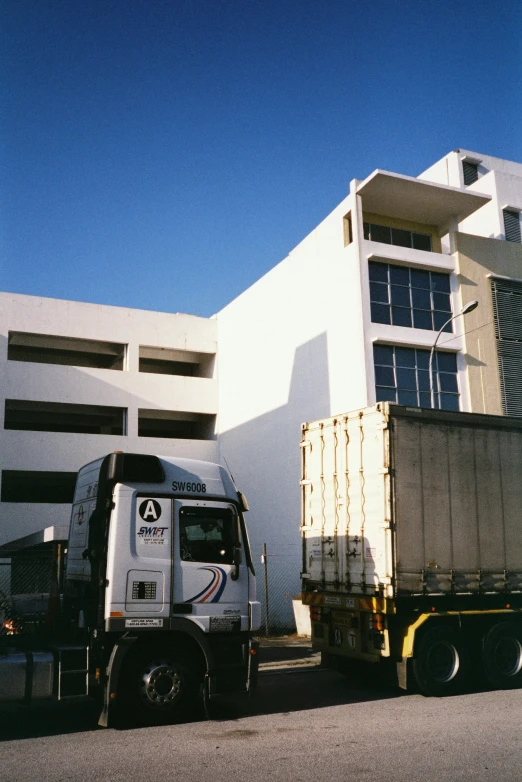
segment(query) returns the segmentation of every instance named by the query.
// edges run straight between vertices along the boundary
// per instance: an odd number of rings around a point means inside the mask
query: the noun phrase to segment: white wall
[[[522,210],[522,177],[510,173],[491,171],[467,188],[478,190],[492,195],[492,201],[459,224],[459,229],[462,232],[496,239],[505,240],[505,235],[503,208],[512,208],[516,210]]]
[[[215,439],[206,441],[139,437],[137,427],[138,407],[212,414],[217,414],[217,381],[213,378],[171,376],[138,372],[139,344],[203,353],[216,353],[217,321],[180,314],[161,313],[12,294],[0,293],[0,419],[3,430],[4,399],[71,403],[122,407],[128,409],[128,435],[118,436],[5,430],[0,441],[0,465],[3,470],[75,471],[83,464],[115,449],[217,460],[217,443]],[[123,371],[11,361],[7,360],[8,331],[22,331],[122,343],[128,346],[127,370]],[[0,503],[0,544],[50,525],[68,523],[70,508],[66,505],[11,503]]]
[[[522,174],[522,163],[507,160],[463,149],[459,149],[449,153],[418,176],[421,179],[459,187],[464,187],[461,162],[465,157],[478,162],[478,169],[479,181],[484,175],[493,170],[500,174],[504,174],[520,178]]]
[[[218,366],[219,400],[218,428],[221,454],[226,458],[239,488],[246,493],[251,509],[248,515],[249,530],[255,559],[258,565],[263,543],[267,543],[271,601],[275,614],[274,621],[291,623],[291,597],[299,591],[300,551],[300,423],[366,405],[366,374],[361,307],[359,261],[355,246],[344,247],[343,218],[353,204],[350,196],[344,200],[288,257],[218,314],[219,340]]]
[[[460,167],[460,157],[455,153],[451,153],[435,163],[425,171],[421,173],[418,177],[420,179],[456,187],[464,187],[461,165]]]
[[[522,210],[522,164],[461,149],[450,153],[421,174],[418,178],[464,188],[461,160],[466,157],[480,161],[478,165],[478,180],[466,188],[472,191],[489,194],[493,200],[459,223],[459,228],[461,232],[497,239],[505,239],[502,210],[507,207]]]
[[[503,229],[502,214],[498,202],[498,188],[497,175],[495,171],[489,171],[466,189],[482,192],[492,196],[492,200],[465,219],[459,223],[459,231],[478,235],[490,238],[503,238]]]

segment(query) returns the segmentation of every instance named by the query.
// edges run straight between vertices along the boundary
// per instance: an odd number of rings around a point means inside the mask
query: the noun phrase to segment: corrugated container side
[[[383,594],[392,595],[392,545],[390,527],[391,514],[388,435],[385,415],[380,406],[370,408],[304,425],[301,444],[303,456],[302,494],[303,571],[309,574],[311,581],[319,584],[328,591],[342,591],[346,593]]]
[[[353,593],[393,595],[501,593],[522,591],[522,419],[406,408],[385,403],[303,426],[303,456],[303,569],[311,582],[326,590]]]
[[[467,593],[517,591],[522,590],[522,421],[503,417],[415,410],[390,405],[396,559],[396,589],[399,594]]]

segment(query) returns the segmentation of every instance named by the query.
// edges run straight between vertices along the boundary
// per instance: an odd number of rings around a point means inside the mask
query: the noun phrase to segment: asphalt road
[[[452,782],[522,782],[522,691],[479,692],[443,699],[426,699],[419,695],[401,695],[397,690],[359,686],[332,672],[311,668],[302,671],[265,673],[260,677],[259,696],[252,715],[133,730],[97,729],[95,709],[80,703],[0,708],[0,779],[11,782],[74,782],[91,778],[113,782],[138,780],[204,782],[221,778],[229,782],[258,782],[272,780],[346,782],[380,781],[385,782],[423,781]]]

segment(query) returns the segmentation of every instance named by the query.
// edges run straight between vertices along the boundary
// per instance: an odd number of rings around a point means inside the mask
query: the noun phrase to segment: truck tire
[[[469,672],[469,656],[463,639],[459,632],[450,626],[435,626],[425,632],[420,638],[416,645],[412,668],[415,680],[421,693],[427,696],[442,696],[455,694],[463,689]]]
[[[518,688],[522,686],[522,628],[511,622],[502,622],[493,626],[484,637],[482,655],[484,670],[487,680],[494,688],[503,689]]]
[[[189,660],[173,651],[159,648],[144,648],[130,661],[122,683],[122,699],[125,705],[132,713],[137,722],[144,725],[164,724],[178,719],[187,718],[200,702],[199,692],[200,686],[197,672]]]

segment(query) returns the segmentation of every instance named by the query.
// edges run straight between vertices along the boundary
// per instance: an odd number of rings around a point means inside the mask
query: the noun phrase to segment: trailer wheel
[[[484,639],[482,654],[484,669],[488,682],[494,687],[500,689],[518,688],[522,686],[522,629],[512,622],[503,622],[495,625],[488,631]]]
[[[469,671],[469,657],[463,640],[460,634],[450,626],[439,626],[427,630],[421,637],[416,647],[413,662],[413,673],[420,692],[427,696],[442,696],[455,694],[463,688]]]
[[[129,707],[138,722],[147,725],[160,724],[187,717],[199,702],[199,684],[197,672],[188,660],[174,652],[152,648],[141,650],[129,666],[123,682],[123,699],[126,707]]]

